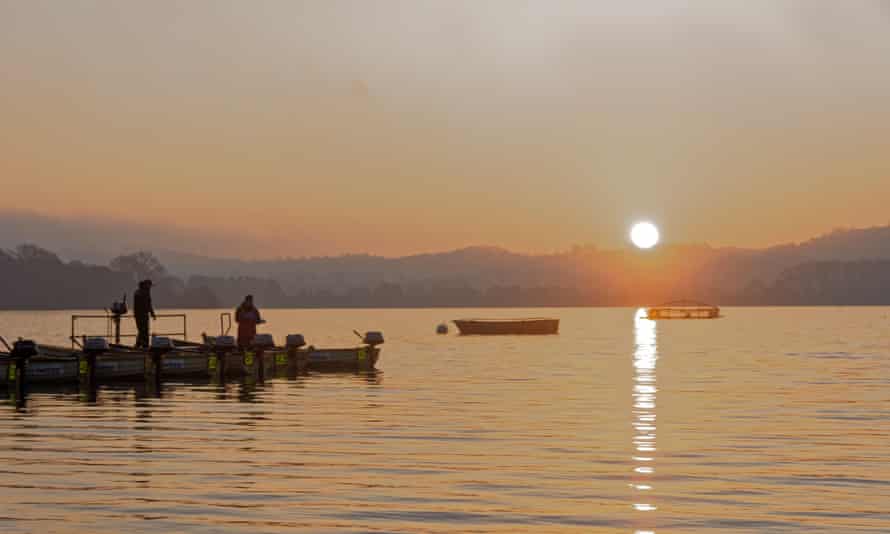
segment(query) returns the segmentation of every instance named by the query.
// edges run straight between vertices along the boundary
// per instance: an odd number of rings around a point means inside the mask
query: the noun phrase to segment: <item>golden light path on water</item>
[[[631,486],[634,492],[634,510],[641,513],[634,518],[637,525],[636,534],[654,534],[654,520],[651,513],[657,510],[652,498],[653,488],[652,480],[655,472],[656,432],[656,364],[658,356],[656,322],[648,319],[644,309],[638,309],[634,320],[635,348],[633,356],[634,373],[632,395],[633,454],[632,452],[633,476]]]

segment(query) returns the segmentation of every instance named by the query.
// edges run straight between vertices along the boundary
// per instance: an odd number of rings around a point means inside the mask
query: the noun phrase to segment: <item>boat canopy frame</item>
[[[104,338],[119,345],[122,338],[136,338],[138,334],[132,333],[121,333],[120,323],[122,319],[135,319],[134,315],[123,315],[107,312],[103,314],[72,314],[71,319],[70,339],[72,344],[72,349],[82,348],[82,340],[88,337],[99,337]],[[156,314],[156,319],[181,319],[181,330],[169,332],[152,332],[152,336],[162,336],[187,341],[187,314]],[[94,333],[82,332],[78,330],[78,321],[89,319],[106,319],[105,333]]]

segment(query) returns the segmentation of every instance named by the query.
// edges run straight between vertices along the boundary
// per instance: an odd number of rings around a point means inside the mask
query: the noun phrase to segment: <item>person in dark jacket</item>
[[[252,295],[247,295],[244,300],[235,311],[235,320],[238,324],[238,337],[237,342],[239,347],[244,348],[250,345],[256,334],[256,328],[258,324],[264,323],[257,308],[254,304]]]
[[[151,295],[152,280],[144,280],[139,283],[138,290],[134,293],[134,314],[137,330],[137,336],[135,346],[138,348],[149,348],[149,316],[156,320],[156,315],[152,304]]]

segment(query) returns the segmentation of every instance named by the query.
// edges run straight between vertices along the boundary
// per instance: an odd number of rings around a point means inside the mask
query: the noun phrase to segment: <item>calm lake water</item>
[[[158,399],[138,384],[101,387],[95,402],[82,401],[75,388],[31,392],[24,408],[0,404],[0,531],[5,532],[449,532],[890,532],[890,308],[729,308],[721,320],[653,322],[637,317],[635,309],[435,310],[268,310],[266,330],[277,336],[300,331],[315,345],[353,345],[353,330],[383,329],[387,339],[376,374],[314,374],[294,380],[274,379],[253,387],[234,381],[221,388],[200,383],[167,382]],[[552,315],[562,320],[558,337],[466,337],[434,335],[436,323],[463,316],[525,316]],[[69,312],[0,312],[0,334],[63,344],[70,328]],[[190,335],[219,331],[219,311],[189,311]]]

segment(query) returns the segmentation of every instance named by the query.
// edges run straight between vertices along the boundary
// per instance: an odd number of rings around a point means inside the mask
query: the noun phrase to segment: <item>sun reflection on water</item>
[[[633,403],[633,417],[632,424],[634,428],[633,439],[633,481],[631,486],[634,491],[634,500],[633,509],[644,514],[653,512],[658,509],[651,501],[653,487],[652,480],[655,473],[654,456],[656,449],[656,363],[657,359],[656,322],[648,319],[644,309],[639,309],[635,316],[635,348],[633,356],[634,374],[632,399]],[[645,529],[636,529],[636,534],[654,534],[651,517],[644,515],[634,519],[646,525]]]

